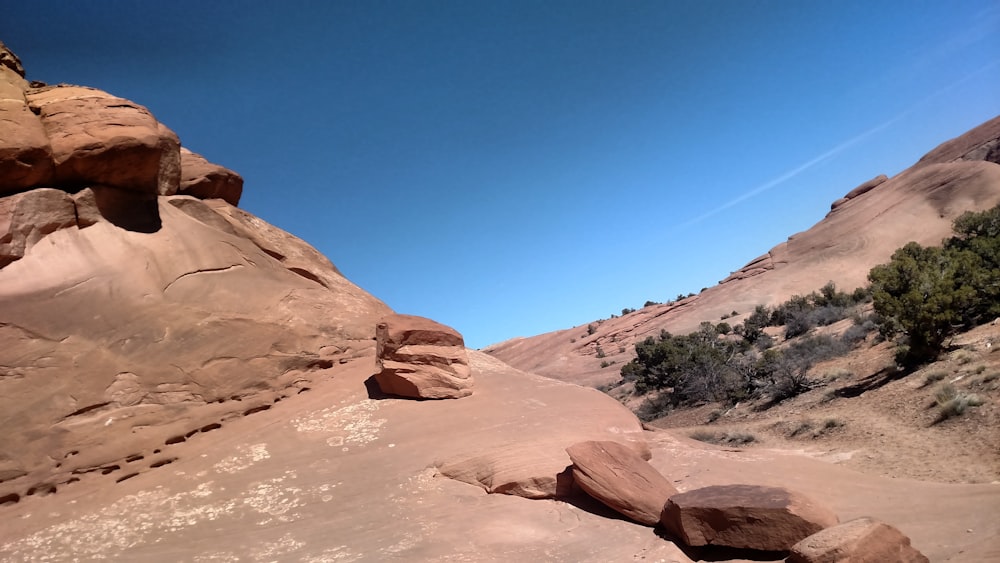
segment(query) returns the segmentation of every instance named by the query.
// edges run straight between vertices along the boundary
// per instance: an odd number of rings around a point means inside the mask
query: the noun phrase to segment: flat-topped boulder
[[[472,394],[473,381],[462,336],[452,328],[423,317],[393,314],[382,318],[376,327],[378,373],[374,377],[383,393],[402,397],[425,399],[461,398]]]
[[[818,532],[804,539],[793,546],[790,554],[786,561],[790,563],[861,563],[872,562],[927,563],[929,559],[912,546],[909,538],[893,526],[870,517],[861,517]]]
[[[668,498],[679,492],[672,484],[632,448],[615,441],[588,441],[571,445],[566,451],[573,463],[573,477],[576,484],[589,495],[610,508],[640,523],[654,527],[659,521],[661,511]]]
[[[832,510],[801,494],[781,487],[746,485],[724,485],[705,487],[671,496],[663,508],[660,521],[668,531],[690,546],[710,545],[769,551],[787,551],[799,541],[821,530],[838,524],[838,518]]]

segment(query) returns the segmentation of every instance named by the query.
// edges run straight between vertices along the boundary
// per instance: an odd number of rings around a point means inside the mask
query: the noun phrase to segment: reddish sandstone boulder
[[[43,188],[0,198],[0,269],[22,258],[28,250],[44,237],[60,229],[77,226],[77,221],[74,202],[71,196],[63,191]]]
[[[202,199],[210,199],[217,198],[222,199],[234,206],[238,205],[243,190],[243,180],[241,176],[233,171],[221,166],[211,163],[200,155],[182,147],[180,151],[181,175],[178,193],[184,195],[189,195]]]
[[[659,521],[661,511],[668,498],[678,493],[676,488],[633,449],[620,443],[612,441],[589,441],[575,444],[565,450],[573,463],[573,476],[576,483],[588,494],[610,508],[640,523],[654,527]]]
[[[24,94],[29,85],[18,73],[4,65],[0,65],[0,122],[2,126],[0,137],[0,196],[14,193],[35,187],[51,183],[54,173],[51,151],[44,127],[38,117],[28,107]],[[0,48],[0,56],[4,52]]]
[[[471,395],[473,382],[462,335],[451,328],[426,318],[407,315],[390,315],[380,319],[376,329],[378,372],[374,378],[383,392],[403,397],[432,399],[457,398]]]
[[[804,539],[793,546],[787,561],[791,563],[879,563],[884,562],[913,563],[926,563],[930,560],[910,545],[910,539],[892,526],[869,517],[861,517],[818,532]]]
[[[666,529],[690,546],[712,545],[769,551],[786,551],[799,541],[823,529],[838,524],[838,518],[831,510],[800,494],[783,488],[747,485],[726,485],[706,487],[671,496],[663,508],[660,521]]]
[[[179,141],[175,134],[157,121],[145,107],[93,88],[62,85],[27,90],[26,97],[29,107],[39,116],[50,144],[55,166],[55,181],[61,188],[99,184],[157,195],[171,195],[177,192],[180,178],[180,162]]]

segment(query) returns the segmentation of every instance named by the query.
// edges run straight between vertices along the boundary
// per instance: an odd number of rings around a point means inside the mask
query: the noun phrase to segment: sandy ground
[[[33,496],[0,508],[0,560],[7,561],[385,561],[563,561],[567,562],[736,560],[739,555],[683,550],[656,530],[626,521],[592,501],[534,500],[486,492],[480,487],[446,478],[435,467],[441,457],[503,446],[516,455],[518,443],[591,425],[596,417],[578,406],[599,393],[517,372],[483,356],[476,367],[477,396],[452,402],[373,400],[364,387],[374,362],[359,360],[328,370],[307,392],[283,400],[267,411],[229,421],[220,428],[167,447],[159,455],[172,462],[121,481],[120,473],[92,473],[48,496]],[[707,427],[749,429],[760,438],[746,449],[708,444],[686,437],[710,406],[667,421],[674,428],[643,432],[653,453],[651,463],[682,491],[713,484],[746,483],[792,487],[829,505],[843,521],[867,514],[899,527],[930,560],[965,563],[1000,560],[1000,486],[996,484],[996,465],[983,444],[975,450],[979,463],[962,461],[963,432],[974,442],[995,432],[996,391],[983,391],[993,402],[935,426],[918,373],[853,398],[822,402],[821,389],[763,414],[737,408]],[[958,382],[970,390],[993,371],[1000,354],[980,348],[970,359],[958,354],[948,360],[960,374],[987,368]],[[814,436],[786,436],[785,423],[836,417],[846,424]],[[861,373],[839,379],[837,385],[855,385]],[[978,428],[979,416],[992,423],[990,428]],[[872,350],[872,363],[883,352]]]
[[[1000,325],[985,325],[956,338],[950,351],[941,360],[910,374],[885,373],[891,362],[892,349],[888,342],[868,347],[848,357],[821,364],[812,371],[816,378],[827,382],[810,392],[764,411],[756,411],[754,405],[741,405],[734,408],[712,405],[673,414],[652,424],[684,436],[707,431],[752,434],[756,440],[748,448],[777,448],[798,451],[872,475],[945,483],[1000,483]],[[935,400],[936,391],[948,383],[960,392],[978,397],[984,404],[966,409],[965,413],[939,422],[940,409]],[[725,413],[709,424],[714,413]]]

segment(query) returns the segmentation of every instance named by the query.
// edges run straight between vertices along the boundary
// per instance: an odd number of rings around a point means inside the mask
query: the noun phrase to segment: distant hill
[[[808,230],[797,234],[741,267],[715,286],[676,302],[648,306],[627,315],[579,326],[526,338],[516,338],[486,347],[484,351],[515,367],[557,379],[593,386],[617,379],[620,367],[634,356],[634,343],[665,330],[678,334],[693,331],[701,321],[719,322],[722,317],[735,326],[758,304],[773,306],[797,294],[808,294],[832,280],[840,289],[848,291],[866,284],[866,276],[871,267],[886,261],[895,249],[910,241],[933,246],[950,234],[953,220],[965,211],[986,209],[1000,203],[1000,117],[995,118],[960,136],[939,145],[906,170],[893,177],[878,176],[846,192],[846,196],[832,203],[830,213]]]

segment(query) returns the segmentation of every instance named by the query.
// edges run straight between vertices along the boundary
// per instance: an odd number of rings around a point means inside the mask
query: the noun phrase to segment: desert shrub
[[[802,434],[813,431],[813,426],[812,422],[807,420],[801,422],[797,425],[788,433],[788,437],[795,437]]]
[[[587,335],[593,335],[596,331],[596,326],[592,323],[587,325]]]
[[[734,432],[730,433],[726,432],[721,438],[721,442],[731,445],[745,445],[756,441],[756,437],[752,434],[747,432]]]
[[[865,324],[855,324],[845,330],[840,339],[846,344],[850,346],[854,346],[866,340],[868,336],[877,327],[870,321],[865,321]]]
[[[636,415],[642,422],[649,422],[665,416],[671,411],[672,405],[669,395],[664,392],[655,396],[645,399],[636,410]]]
[[[718,434],[716,432],[709,430],[703,430],[699,429],[701,430],[696,430],[689,434],[689,437],[695,440],[710,443],[717,443],[718,438]]]
[[[945,240],[942,247],[923,247],[914,241],[897,250],[888,262],[871,269],[868,277],[872,284],[873,307],[883,320],[882,331],[888,337],[901,334],[905,337],[906,353],[900,358],[904,366],[914,366],[935,358],[940,354],[947,339],[961,330],[966,330],[1000,314],[1000,205],[980,213],[965,213],[953,223],[955,236]]]
[[[951,384],[944,384],[938,388],[934,395],[936,403],[938,407],[938,417],[936,423],[964,414],[969,407],[974,407],[982,405],[983,401],[979,396],[959,391]]]
[[[692,432],[689,436],[693,439],[707,443],[718,444],[724,444],[734,446],[740,446],[752,443],[756,441],[756,437],[751,433],[747,432],[727,432],[719,433],[708,430],[703,430],[699,429]]]
[[[933,384],[942,380],[947,376],[948,372],[941,370],[934,370],[926,374],[923,382],[922,387],[928,387]]]
[[[601,369],[606,368],[613,364],[612,363],[605,360],[600,363],[600,367],[603,368]]]
[[[632,308],[623,308],[621,312],[622,317],[623,316],[627,315],[636,311],[636,309]]]
[[[955,352],[952,357],[959,365],[964,365],[971,362],[974,358],[973,354],[967,350],[962,349]]]
[[[829,430],[832,429],[845,426],[846,423],[838,419],[833,418],[829,418],[824,421],[823,425],[823,429]]]
[[[596,357],[598,358],[602,358],[606,357],[606,355],[602,347],[597,345],[596,350]]]
[[[725,322],[719,322],[715,327],[716,333],[723,335],[729,335],[732,331],[732,326]]]

